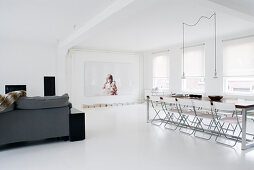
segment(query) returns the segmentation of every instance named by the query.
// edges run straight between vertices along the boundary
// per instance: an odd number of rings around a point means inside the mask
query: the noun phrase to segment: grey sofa
[[[50,138],[63,137],[69,137],[69,117],[71,105],[69,102],[69,96],[66,94],[62,96],[38,97],[22,97],[17,100],[13,105],[0,113],[0,145],[18,142],[28,141],[32,141]]]

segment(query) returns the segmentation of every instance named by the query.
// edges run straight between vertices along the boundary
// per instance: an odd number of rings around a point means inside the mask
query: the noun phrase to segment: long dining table
[[[219,101],[219,102],[226,103],[234,103],[237,109],[240,109],[242,113],[242,131],[241,148],[242,150],[246,150],[246,149],[254,147],[254,142],[252,141],[247,141],[247,137],[246,139],[247,133],[247,116],[249,111],[253,111],[254,109],[254,101],[248,101],[235,99],[229,98],[224,98]],[[184,96],[176,96],[167,95],[163,96],[158,96],[162,98],[164,97],[179,98],[191,99],[196,100],[210,101],[210,99],[208,97],[196,98]],[[147,109],[147,123],[151,122],[150,121],[150,112],[149,114],[150,106],[150,97],[148,96],[146,97]]]

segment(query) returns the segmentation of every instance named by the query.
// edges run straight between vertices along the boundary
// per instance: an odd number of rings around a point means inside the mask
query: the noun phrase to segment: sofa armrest
[[[68,106],[71,110],[72,107],[72,103],[70,102],[69,101]]]

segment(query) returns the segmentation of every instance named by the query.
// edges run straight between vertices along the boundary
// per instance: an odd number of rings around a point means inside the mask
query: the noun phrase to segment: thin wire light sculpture
[[[206,19],[209,20],[213,18],[214,20],[214,48],[215,52],[214,61],[215,63],[214,74],[213,78],[218,78],[217,75],[217,38],[216,21],[216,13],[214,13],[209,17],[205,16],[201,16],[197,21],[196,23],[192,24],[188,24],[183,22],[183,46],[182,50],[183,54],[183,61],[182,59],[183,65],[183,70],[182,79],[185,79],[184,62],[185,46],[185,26],[193,27],[197,25],[202,19]]]

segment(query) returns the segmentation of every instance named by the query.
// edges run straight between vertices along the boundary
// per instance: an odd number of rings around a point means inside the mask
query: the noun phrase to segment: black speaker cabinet
[[[70,135],[69,137],[70,141],[75,141],[84,140],[85,138],[85,113],[82,112],[74,108],[71,109],[71,114],[69,114],[69,131]]]
[[[55,77],[46,77],[45,75],[44,80],[44,96],[55,96]]]

